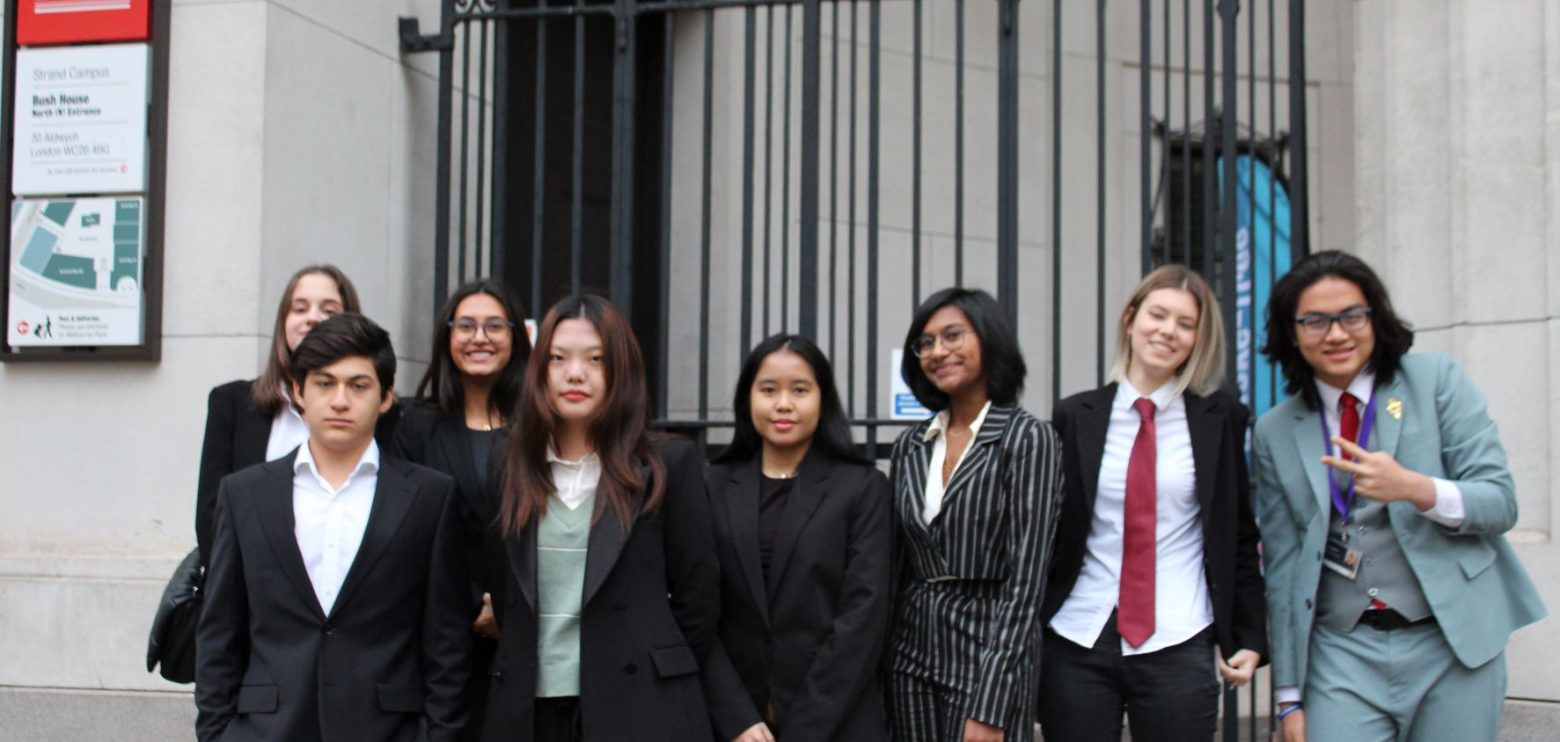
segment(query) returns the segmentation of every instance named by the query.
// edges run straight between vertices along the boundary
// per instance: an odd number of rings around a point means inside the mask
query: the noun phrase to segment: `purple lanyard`
[[[1351,475],[1346,496],[1342,492],[1334,472],[1328,471],[1327,476],[1331,500],[1346,525],[1349,521],[1351,508],[1355,498],[1355,482]],[[1373,427],[1376,409],[1376,401],[1373,393],[1365,408],[1355,444],[1368,451],[1368,444]],[[1318,411],[1325,451],[1331,452],[1332,448],[1325,410],[1319,404]],[[1340,449],[1339,456],[1343,455]]]

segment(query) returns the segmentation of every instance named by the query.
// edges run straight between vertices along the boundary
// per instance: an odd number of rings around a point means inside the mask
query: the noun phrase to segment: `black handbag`
[[[167,680],[179,683],[192,683],[195,679],[195,637],[203,602],[202,591],[204,569],[200,562],[199,551],[195,548],[182,560],[169,580],[157,609],[150,632],[147,653],[147,669],[150,673],[160,664],[160,674]]]

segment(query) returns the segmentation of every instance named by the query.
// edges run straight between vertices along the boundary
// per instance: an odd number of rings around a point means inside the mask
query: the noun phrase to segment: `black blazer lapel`
[[[600,517],[592,527],[589,537],[585,578],[582,606],[588,604],[610,574],[632,530],[633,520],[637,520],[637,506],[635,516],[630,522],[628,530],[623,528],[616,514],[606,509],[606,503],[598,502],[597,507],[602,508]],[[646,489],[652,486],[651,479],[652,474],[649,466],[640,466],[640,477]],[[634,504],[639,505],[643,499],[643,493]]]
[[[1195,489],[1200,508],[1205,518],[1209,517],[1214,491],[1215,474],[1219,458],[1223,420],[1215,400],[1186,393],[1185,400],[1189,432],[1194,458],[1194,471]]]
[[[399,470],[392,460],[382,459],[373,502],[360,546],[343,582],[341,590],[332,608],[331,615],[336,615],[351,599],[393,539],[417,495],[414,485]]]
[[[451,476],[457,480],[459,490],[470,498],[481,498],[487,494],[485,473],[476,472],[469,434],[460,416],[455,414],[441,414],[435,422],[433,436],[446,458]],[[484,518],[492,516],[494,512],[484,509],[481,514]],[[487,508],[491,503],[481,502],[482,507]]]
[[[941,521],[964,489],[963,485],[980,471],[988,457],[999,454],[997,444],[1001,439],[1016,409],[1014,405],[993,405],[988,410],[978,432],[965,451],[945,486],[941,509],[934,522]],[[930,473],[926,476],[937,476],[939,473]]]
[[[247,394],[239,407],[235,425],[233,459],[235,465],[234,471],[256,463],[260,463],[265,461],[273,419],[261,414]]]
[[[1082,408],[1076,418],[1076,424],[1073,433],[1076,437],[1081,477],[1080,485],[1084,498],[1084,512],[1092,514],[1096,497],[1101,464],[1103,457],[1111,411],[1117,391],[1117,383],[1113,382],[1088,393],[1080,400]]]
[[[826,483],[833,469],[823,454],[810,451],[799,468],[797,479],[781,517],[781,523],[776,535],[767,588],[772,594],[783,575],[804,527],[823,500],[826,493]]]
[[[760,487],[759,482],[759,465],[756,461],[733,466],[729,484],[725,489],[726,503],[733,539],[741,568],[756,605],[767,626],[769,609],[766,586],[763,578],[758,550],[758,526]]]
[[[260,526],[282,571],[319,620],[323,621],[325,616],[307,572],[295,535],[295,522],[292,503],[292,482],[296,452],[267,465],[266,477],[252,498]]]
[[[900,483],[896,497],[901,521],[915,533],[925,535],[930,531],[922,516],[931,444],[923,438],[930,424],[928,420],[911,429],[911,439],[907,442],[906,452],[895,474],[895,480]]]

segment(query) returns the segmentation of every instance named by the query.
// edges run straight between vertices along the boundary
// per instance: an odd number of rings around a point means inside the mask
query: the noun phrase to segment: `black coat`
[[[713,635],[719,598],[719,569],[712,542],[708,501],[703,492],[702,459],[687,441],[671,440],[660,449],[668,473],[664,500],[656,510],[638,515],[625,534],[614,512],[607,508],[590,529],[580,629],[580,704],[584,737],[589,742],[701,742],[712,738],[699,674]],[[502,633],[493,667],[482,739],[492,742],[518,742],[533,737],[538,662],[536,518],[531,520],[522,537],[506,540],[509,584],[501,617]],[[648,485],[650,472],[646,466],[641,473]]]
[[[887,479],[871,465],[836,461],[814,451],[804,460],[780,521],[768,580],[762,573],[758,543],[761,472],[756,460],[715,465],[706,473],[721,567],[721,610],[717,646],[712,650],[706,688],[717,739],[729,740],[763,719],[763,710],[773,704],[772,728],[779,740],[805,742],[887,740],[888,733],[878,674],[890,610],[893,525],[891,492]]]
[[[1215,640],[1227,658],[1241,648],[1254,650],[1267,660],[1265,587],[1257,547],[1260,539],[1252,508],[1252,491],[1245,458],[1244,443],[1250,412],[1237,399],[1223,391],[1204,397],[1188,393],[1184,395],[1194,461],[1196,495],[1199,503],[1203,534],[1203,563],[1213,610]],[[1062,435],[1065,494],[1042,619],[1048,623],[1069,596],[1082,568],[1090,528],[1110,414],[1118,385],[1114,383],[1066,398],[1058,404],[1052,421]]]
[[[465,720],[461,695],[471,632],[462,589],[466,582],[459,547],[459,522],[450,478],[392,457],[382,457],[374,499],[361,545],[329,615],[321,610],[294,534],[293,455],[246,469],[224,480],[218,499],[216,527],[197,648],[197,738],[227,742],[311,740],[326,742],[448,741]]]
[[[199,468],[196,510],[196,536],[202,564],[209,565],[218,488],[223,478],[232,473],[264,461],[273,418],[263,414],[254,405],[251,391],[252,381],[236,380],[212,388],[208,398],[208,412]],[[400,411],[398,406],[380,416],[374,437],[382,447],[389,445]]]

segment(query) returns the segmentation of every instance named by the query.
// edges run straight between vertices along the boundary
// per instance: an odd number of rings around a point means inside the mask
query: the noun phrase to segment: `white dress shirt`
[[[949,424],[951,410],[944,410],[936,415],[922,439],[934,441],[926,479],[922,516],[925,523],[930,524],[940,513],[942,507],[946,484],[942,476],[942,469],[947,459],[947,441],[945,433]],[[989,399],[969,426],[969,439],[964,450],[966,454],[980,429],[991,407]],[[962,454],[947,478],[951,481],[966,457]]]
[[[273,418],[266,449],[265,460],[270,461],[285,457],[308,440],[309,434],[307,424],[291,403],[289,391],[284,388],[282,392],[284,398],[289,400]]]
[[[350,476],[339,489],[332,487],[320,474],[308,444],[300,445],[294,465],[293,495],[294,533],[310,580],[322,609],[329,615],[361,544],[374,500],[380,462],[380,452],[377,443],[372,441]]]
[[[571,461],[560,458],[550,445],[547,454],[547,459],[550,464],[553,483],[556,489],[555,497],[571,510],[574,510],[596,493],[602,471],[600,459],[595,453],[590,453],[578,460]]]
[[[1112,404],[1083,566],[1072,591],[1049,625],[1057,634],[1087,649],[1094,646],[1119,599],[1125,520],[1125,496],[1128,464],[1142,421],[1132,404],[1146,396],[1155,404],[1156,482],[1156,521],[1154,633],[1138,648],[1121,641],[1122,655],[1145,654],[1177,645],[1194,637],[1214,621],[1203,563],[1203,531],[1196,491],[1196,474],[1184,397],[1173,393],[1174,381],[1147,395],[1135,389],[1129,381],[1121,380]]]

